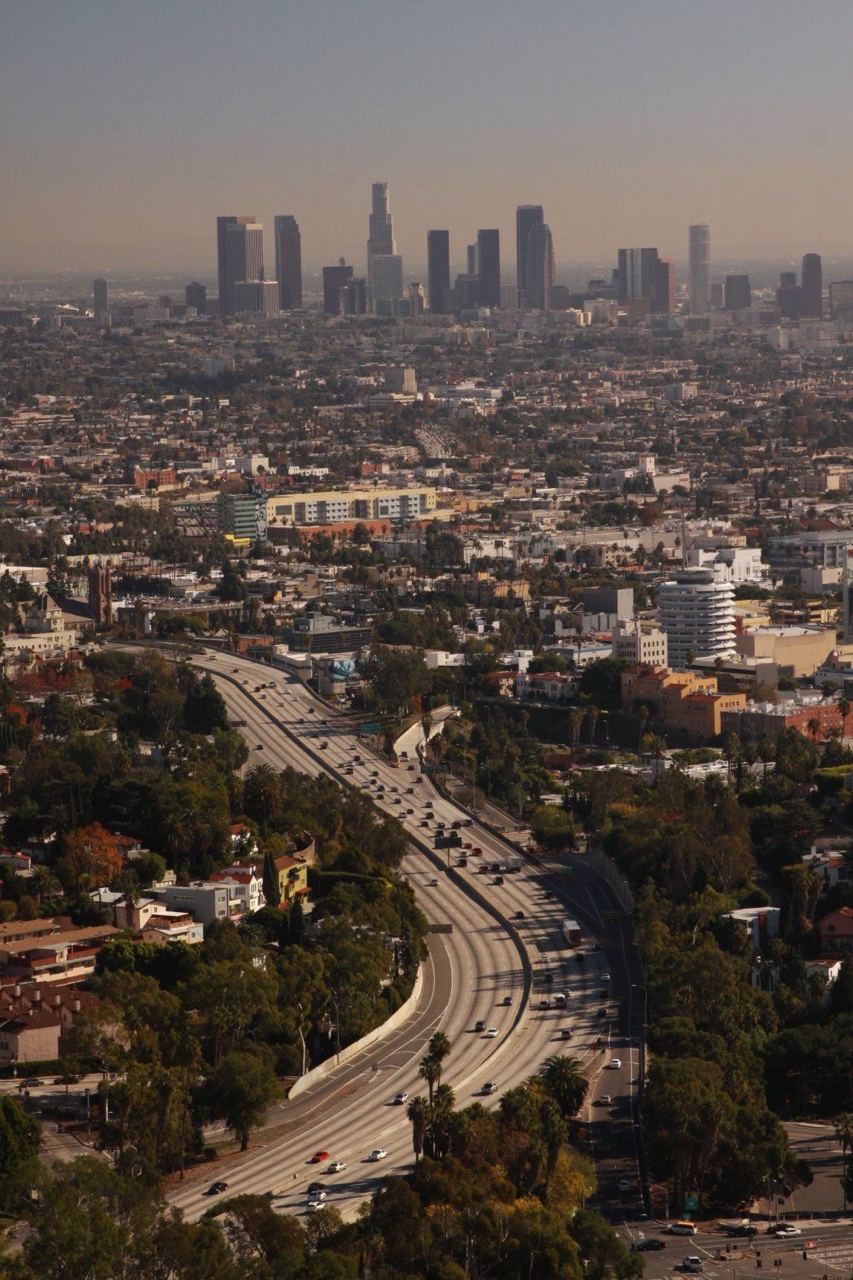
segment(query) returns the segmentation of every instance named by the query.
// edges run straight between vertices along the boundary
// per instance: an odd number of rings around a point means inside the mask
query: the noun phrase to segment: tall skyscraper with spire
[[[689,226],[689,310],[691,315],[706,315],[710,312],[711,290],[711,279],[710,231],[707,224],[698,224]]]
[[[279,289],[279,303],[282,311],[302,307],[302,297],[301,235],[297,221],[292,215],[276,215],[274,219],[274,234],[276,273]]]
[[[372,258],[376,256],[387,256],[396,254],[392,217],[390,213],[387,182],[377,182],[372,184],[372,205],[369,217],[369,237],[367,243],[367,268],[369,277]]]
[[[531,229],[535,226],[544,224],[544,211],[542,205],[523,205],[517,207],[516,216],[517,287],[519,307],[534,306],[526,300],[526,292],[528,287],[527,278],[527,264],[528,246]]]
[[[525,286],[522,304],[533,310],[546,310],[550,308],[551,293],[554,283],[554,254],[552,234],[548,225],[543,222],[535,222],[531,227],[527,239],[525,261]]]

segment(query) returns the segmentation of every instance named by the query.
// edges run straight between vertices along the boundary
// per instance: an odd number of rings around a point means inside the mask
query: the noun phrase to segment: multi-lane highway
[[[536,1072],[549,1054],[566,1052],[583,1059],[593,1082],[588,1118],[608,1204],[636,1201],[633,1112],[637,1055],[625,1010],[631,998],[631,964],[606,886],[580,867],[569,883],[564,870],[525,863],[521,871],[505,874],[501,885],[484,867],[511,852],[499,837],[477,823],[460,828],[460,836],[472,849],[433,853],[436,825],[469,821],[467,814],[436,791],[415,759],[395,768],[369,751],[355,735],[351,721],[327,708],[305,686],[273,668],[209,651],[192,660],[212,673],[250,748],[250,760],[315,774],[321,770],[368,793],[378,808],[401,819],[411,842],[403,867],[430,922],[451,926],[450,933],[433,933],[418,1007],[403,1025],[280,1110],[262,1148],[225,1161],[216,1175],[228,1182],[229,1194],[280,1192],[273,1203],[290,1212],[303,1210],[308,1183],[323,1181],[330,1204],[347,1211],[371,1193],[382,1175],[410,1167],[413,1156],[405,1107],[392,1102],[397,1093],[419,1091],[418,1064],[430,1034],[440,1027],[453,1043],[444,1076],[463,1106],[475,1098],[494,1106],[504,1090]],[[186,1182],[169,1197],[188,1217],[198,1217],[211,1203],[202,1194],[207,1181]],[[561,921],[570,914],[584,925],[583,961],[562,941]],[[388,1152],[382,1163],[367,1162],[368,1153],[379,1146]],[[329,1161],[344,1161],[346,1169],[329,1175]],[[329,1159],[310,1165],[313,1152],[329,1152]],[[632,1184],[629,1193],[617,1192],[622,1178]],[[462,852],[468,855],[468,867],[454,865]],[[557,994],[566,994],[565,1008],[554,1005]]]

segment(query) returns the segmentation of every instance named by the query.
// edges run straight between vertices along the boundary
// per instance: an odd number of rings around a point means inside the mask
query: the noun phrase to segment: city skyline
[[[546,207],[559,263],[606,259],[617,244],[653,244],[680,265],[687,253],[683,228],[705,221],[714,228],[714,257],[799,256],[804,245],[824,255],[849,252],[853,183],[841,127],[849,106],[845,56],[853,38],[853,11],[835,0],[823,0],[806,13],[787,3],[680,5],[664,0],[639,7],[612,0],[593,6],[538,0],[536,24],[507,0],[397,8],[371,0],[358,9],[330,0],[309,7],[252,0],[238,13],[189,0],[177,11],[158,0],[134,8],[92,1],[81,10],[48,1],[6,14],[0,109],[7,124],[0,157],[9,180],[0,245],[0,270],[178,267],[194,273],[211,262],[207,227],[222,207],[253,209],[267,227],[282,208],[292,210],[302,230],[304,264],[310,270],[343,256],[359,263],[364,244],[364,184],[379,172],[393,189],[398,252],[409,262],[423,262],[426,229],[448,228],[453,246],[468,243],[478,227],[497,227],[506,247],[514,236],[515,205],[530,199]],[[489,56],[467,59],[489,15]],[[228,80],[213,72],[228,55]],[[832,200],[814,201],[820,190],[832,190]]]

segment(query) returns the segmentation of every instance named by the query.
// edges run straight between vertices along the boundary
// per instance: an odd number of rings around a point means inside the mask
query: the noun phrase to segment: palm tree
[[[585,713],[582,707],[571,707],[569,714],[569,721],[570,741],[573,748],[577,747],[579,741],[581,728],[585,717]]]
[[[845,1212],[847,1208],[848,1166],[848,1155],[853,1145],[853,1113],[844,1112],[839,1114],[836,1118],[835,1130],[837,1139],[841,1142],[843,1157],[843,1175],[842,1179],[843,1195],[843,1208]]]
[[[421,1061],[418,1073],[420,1078],[424,1080],[428,1089],[430,1113],[432,1109],[435,1089],[440,1080],[441,1072],[441,1066],[428,1052]]]
[[[812,737],[813,743],[816,747],[820,728],[820,721],[815,717],[811,717],[807,722],[807,727]]]
[[[451,1042],[445,1033],[439,1031],[434,1033],[429,1042],[428,1052],[438,1064],[439,1068],[439,1076],[441,1073],[441,1067],[444,1060],[449,1054],[451,1050]]]
[[[645,727],[650,715],[649,708],[642,703],[637,711],[638,721],[638,754],[642,754],[642,744],[645,731]]]
[[[412,1139],[416,1162],[423,1151],[424,1139],[429,1118],[429,1107],[427,1101],[421,1096],[416,1096],[409,1101],[407,1108],[407,1117],[412,1125]]]
[[[449,1085],[440,1084],[435,1092],[428,1134],[429,1153],[433,1159],[441,1159],[448,1153],[451,1144],[455,1101],[454,1091]]]
[[[584,1102],[589,1086],[589,1081],[584,1073],[580,1059],[558,1055],[552,1055],[546,1061],[540,1073],[542,1080],[547,1091],[559,1108],[563,1116],[568,1118],[577,1114]]]
[[[589,729],[589,743],[594,746],[595,742],[596,728],[600,713],[598,708],[595,704],[591,704],[588,708],[586,713]]]

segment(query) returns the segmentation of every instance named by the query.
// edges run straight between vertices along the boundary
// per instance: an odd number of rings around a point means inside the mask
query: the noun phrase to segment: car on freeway
[[[373,1162],[381,1161],[387,1157],[387,1150],[381,1147],[372,1150],[367,1157],[368,1161]]]
[[[603,972],[601,975],[601,980],[606,983],[611,981],[611,976],[609,972]]]
[[[312,1181],[307,1188],[307,1193],[309,1196],[317,1194],[322,1192],[325,1197],[325,1191],[324,1184],[318,1181]]]
[[[617,1057],[612,1057],[608,1065],[608,1069],[613,1070],[617,1070],[621,1069],[622,1063],[621,1059]]]
[[[224,1181],[214,1181],[207,1189],[204,1194],[208,1196],[213,1196],[221,1194],[228,1190],[228,1183]]]
[[[600,1018],[603,1018],[607,1016],[607,1011],[606,1007],[600,1007],[597,1012],[597,1016]]]
[[[467,867],[468,863],[467,857],[463,856],[458,859],[456,863],[457,867]]]
[[[330,1159],[329,1151],[319,1150],[314,1153],[310,1159],[309,1163],[316,1164],[322,1163]]]
[[[475,1023],[474,1028],[475,1032],[483,1032],[486,1028],[485,1024],[485,1020],[479,1018]]]
[[[561,1039],[571,1039],[573,1036],[573,1030],[569,1027],[565,1027],[561,1029]]]
[[[419,823],[420,828],[429,828],[430,824],[430,820],[427,818],[422,818]]]
[[[485,1038],[496,1038],[498,1035],[498,1029],[495,1027],[490,1027],[485,1033]]]
[[[257,743],[255,749],[255,750],[259,751],[264,750],[264,744],[262,743]]]
[[[394,1098],[394,1105],[400,1105],[405,1104],[408,1100],[409,1094],[405,1091],[399,1091]]]
[[[551,1003],[549,999],[544,998],[539,1001],[539,1010],[547,1010],[551,1008]]]
[[[319,1201],[312,1199],[307,1202],[306,1209],[306,1213],[313,1213],[318,1211],[322,1207]]]
[[[319,1202],[325,1201],[327,1197],[327,1193],[325,1189],[319,1188],[313,1191],[309,1189],[308,1194],[309,1198],[313,1199]]]
[[[346,1162],[337,1160],[330,1163],[328,1170],[329,1173],[336,1173],[344,1171],[346,1168]]]
[[[492,881],[492,885],[499,886],[504,884],[504,879],[502,875],[495,875]]]
[[[491,1095],[497,1092],[498,1085],[494,1082],[487,1082],[482,1085],[481,1093],[484,1095]]]
[[[502,998],[501,1005],[507,1007],[512,1005],[512,995],[506,995]]]
[[[792,1223],[785,1222],[771,1224],[768,1228],[768,1233],[780,1237],[796,1237],[802,1234],[801,1229],[797,1227]]]
[[[525,917],[523,911],[519,910],[514,913],[513,919],[518,920],[523,920]]]
[[[632,1183],[630,1179],[626,1178],[621,1178],[618,1183],[618,1189],[620,1193],[624,1193],[629,1192],[632,1188]]]
[[[549,972],[545,972],[542,976],[542,981],[547,984],[553,984],[553,975]]]
[[[438,879],[436,877],[432,877],[427,883],[428,887],[438,887],[439,883]]]

